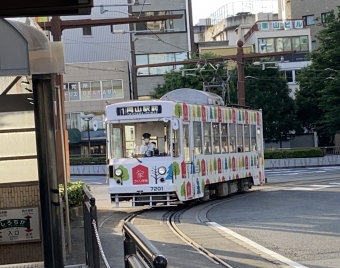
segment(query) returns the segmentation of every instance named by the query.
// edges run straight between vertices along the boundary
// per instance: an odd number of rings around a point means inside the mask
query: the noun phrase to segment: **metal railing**
[[[98,246],[96,231],[98,227],[97,224],[97,209],[95,199],[92,195],[88,189],[86,185],[83,185],[83,208],[84,226],[85,248],[85,253],[86,265],[92,268],[100,268],[100,259],[99,244]]]
[[[125,268],[150,268],[148,267],[157,268],[166,268],[168,263],[167,260],[151,242],[130,222],[126,222],[123,227],[124,237],[124,248]]]

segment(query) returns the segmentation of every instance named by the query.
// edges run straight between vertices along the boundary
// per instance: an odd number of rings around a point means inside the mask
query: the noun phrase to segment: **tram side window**
[[[229,134],[230,139],[229,152],[231,153],[235,153],[236,151],[236,125],[234,124],[229,124]]]
[[[249,125],[244,125],[244,151],[246,152],[250,152],[250,132]]]
[[[252,149],[250,150],[255,151],[257,150],[256,139],[256,127],[255,125],[251,125],[251,147]]]
[[[201,122],[195,122],[194,120],[193,124],[193,128],[194,144],[194,153],[197,154],[202,154],[202,129]]]
[[[237,150],[238,152],[242,152],[244,151],[243,138],[243,125],[239,124],[237,126]]]
[[[213,153],[215,154],[219,154],[221,153],[220,144],[220,124],[216,123],[214,123],[212,124],[213,134]]]
[[[190,150],[189,133],[189,126],[188,124],[184,124],[183,127],[183,141],[184,157],[184,161],[189,162],[190,160]]]
[[[222,148],[222,153],[227,153],[229,152],[228,139],[228,125],[226,124],[221,124],[221,132]]]
[[[211,142],[211,123],[205,122],[203,123],[204,141],[204,154],[210,154],[212,153]]]
[[[113,158],[121,158],[123,157],[122,142],[122,129],[118,127],[114,127],[112,126],[110,127],[111,143],[110,145],[111,149],[111,154]]]
[[[172,147],[173,153],[173,157],[178,157],[180,156],[180,152],[179,148],[180,144],[179,139],[179,130],[174,130],[173,128],[172,139],[173,137],[172,143],[173,149]]]

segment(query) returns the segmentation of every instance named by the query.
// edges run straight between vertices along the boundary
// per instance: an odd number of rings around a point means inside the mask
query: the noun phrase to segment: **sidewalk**
[[[97,210],[98,228],[103,251],[111,268],[124,268],[123,240],[122,231],[123,220],[129,215],[127,214],[140,209],[117,208],[119,209],[114,208],[113,209],[108,195],[103,195],[100,187],[90,189],[92,192],[96,199]],[[66,256],[66,265],[84,264],[85,261],[83,218],[81,217],[71,223],[71,244],[72,242],[71,254]],[[103,262],[102,263],[102,267],[106,267]]]

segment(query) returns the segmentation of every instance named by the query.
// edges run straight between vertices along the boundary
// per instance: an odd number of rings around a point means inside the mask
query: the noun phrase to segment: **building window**
[[[297,51],[306,52],[308,51],[308,36],[300,36],[298,37],[293,37],[292,40],[293,45],[293,49]]]
[[[293,71],[291,70],[286,70],[288,71],[282,71],[281,74],[286,80],[288,84],[289,83],[295,82],[293,78]]]
[[[258,39],[258,52],[261,53],[280,52],[285,51],[289,51],[294,50],[302,52],[308,52],[309,50],[308,40],[308,36],[298,36],[296,37],[283,37],[262,39]]]
[[[315,22],[314,15],[306,15],[308,16],[304,16],[302,17],[306,26],[316,25],[315,24]]]
[[[92,27],[88,26],[84,27],[83,28],[83,35],[86,36],[92,36]]]
[[[275,38],[275,51],[278,52],[287,51],[291,51],[291,38],[289,37],[287,38]]]
[[[116,80],[98,81],[79,82],[69,83],[65,83],[64,86],[65,101],[83,101],[89,100],[112,99],[120,99],[124,98],[123,85],[123,81],[120,79]]]
[[[329,17],[330,12],[324,12],[326,13],[321,13],[321,22],[323,23],[327,23],[328,15]]]
[[[142,12],[140,15],[139,12],[133,13],[134,16],[153,16],[170,15],[174,15],[181,14],[184,16],[180,19],[174,19],[162,21],[143,22],[137,23],[134,24],[134,30],[137,31],[147,31],[145,30],[155,31],[160,32],[158,31],[171,32],[186,32],[186,25],[185,10],[178,10],[176,11],[158,11]]]
[[[316,48],[316,41],[312,41],[312,50],[315,50]]]
[[[187,52],[183,52],[185,53],[172,53],[140,55],[136,55],[136,65],[143,65],[159,63],[173,62],[186,60],[188,57]],[[157,75],[162,75],[165,73],[175,69],[178,69],[182,66],[176,65],[174,66],[152,67],[148,68],[150,67],[139,68],[137,74],[138,76]]]

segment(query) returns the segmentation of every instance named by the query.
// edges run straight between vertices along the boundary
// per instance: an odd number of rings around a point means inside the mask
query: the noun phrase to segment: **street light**
[[[91,155],[91,151],[90,136],[90,131],[89,124],[90,120],[92,120],[94,116],[93,114],[90,114],[86,115],[82,115],[81,118],[82,119],[87,122],[88,139],[88,155]]]

